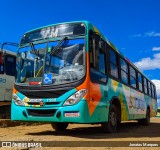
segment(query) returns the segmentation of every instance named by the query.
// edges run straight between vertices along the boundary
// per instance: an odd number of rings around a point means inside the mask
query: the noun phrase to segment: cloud
[[[155,37],[160,37],[160,33],[153,31],[149,32],[148,32],[144,34],[144,36]]]
[[[142,34],[137,34],[129,36],[132,38],[137,37],[160,37],[160,32],[150,31],[151,32],[147,32]]]
[[[153,46],[152,51],[160,51],[160,47],[154,47]]]
[[[157,80],[155,79],[151,81],[155,84],[157,93],[157,98],[160,99],[160,80]]]
[[[144,35],[140,34],[137,34],[129,36],[132,38],[135,37],[142,37]]]
[[[144,70],[149,70],[160,69],[160,53],[156,54],[155,55],[154,53],[153,58],[148,57],[144,58],[143,58],[139,61],[134,63],[139,69],[143,71]]]

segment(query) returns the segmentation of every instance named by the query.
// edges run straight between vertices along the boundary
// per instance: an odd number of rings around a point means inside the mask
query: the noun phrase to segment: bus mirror
[[[16,51],[18,46],[20,45],[17,43],[10,42],[6,42],[2,44],[1,49],[4,55],[5,52],[4,47],[5,45],[10,46],[8,45],[15,46],[17,48],[15,49],[11,49],[13,50],[9,49],[12,51]]]

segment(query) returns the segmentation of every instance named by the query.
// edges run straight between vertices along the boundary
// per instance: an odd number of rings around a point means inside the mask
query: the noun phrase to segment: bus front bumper
[[[12,100],[11,115],[11,120],[28,121],[53,122],[60,122],[79,123],[89,123],[89,117],[85,112],[89,111],[88,110],[88,107],[85,100],[81,100],[80,102],[74,105],[70,106],[57,107],[47,108],[37,108],[31,107],[19,106],[15,105],[13,101]]]

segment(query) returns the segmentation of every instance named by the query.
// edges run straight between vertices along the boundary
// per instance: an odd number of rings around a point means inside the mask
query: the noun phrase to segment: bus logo
[[[44,106],[44,102],[42,100],[39,104],[40,106]]]

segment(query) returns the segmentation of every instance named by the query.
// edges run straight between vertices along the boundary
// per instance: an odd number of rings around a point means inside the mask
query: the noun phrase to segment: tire
[[[68,123],[51,123],[52,128],[56,131],[65,131],[68,126]]]
[[[114,105],[111,105],[109,111],[108,118],[108,122],[105,122],[101,124],[102,126],[103,131],[106,133],[113,133],[117,131],[118,120],[118,116],[116,108]]]
[[[150,110],[148,109],[147,108],[146,117],[145,119],[140,119],[138,120],[138,124],[142,125],[149,126],[150,122]]]

